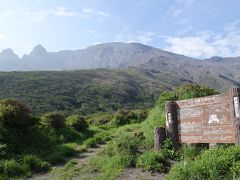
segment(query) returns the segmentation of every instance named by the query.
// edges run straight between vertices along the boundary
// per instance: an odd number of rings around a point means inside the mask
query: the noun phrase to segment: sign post
[[[166,131],[167,137],[171,138],[173,142],[174,147],[177,148],[178,148],[179,142],[178,130],[178,126],[177,107],[175,102],[166,102],[165,106],[166,114]]]
[[[175,147],[177,147],[179,143],[184,143],[188,144],[197,143],[207,143],[211,144],[222,143],[235,143],[236,145],[240,145],[240,88],[235,88],[228,92],[217,95],[203,97],[184,100],[177,101],[173,102],[166,102],[165,106],[166,118],[166,126],[167,134],[173,141]]]

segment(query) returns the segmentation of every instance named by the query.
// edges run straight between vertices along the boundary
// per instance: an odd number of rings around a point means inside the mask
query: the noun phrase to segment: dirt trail
[[[78,179],[85,180],[99,179],[99,174],[92,173],[90,174],[82,174],[81,172],[77,172],[77,171],[82,169],[85,165],[87,165],[91,157],[96,156],[99,151],[103,149],[106,145],[99,145],[95,148],[89,148],[87,152],[81,153],[80,153],[76,156],[68,159],[68,161],[73,160],[74,160],[76,164],[75,164],[73,169],[64,167],[64,164],[60,165],[54,166],[50,172],[43,174],[38,174],[27,180],[71,180],[73,179],[80,180]],[[152,173],[148,171],[142,171],[141,169],[137,168],[128,168],[119,176],[118,180],[166,180],[166,174]]]
[[[60,177],[67,174],[66,170],[64,168],[64,164],[60,165],[58,165],[51,168],[53,169],[49,172],[44,174],[38,174],[32,177],[33,178],[27,178],[30,180],[54,180],[65,179],[64,177]],[[105,145],[97,145],[97,147],[95,148],[89,148],[87,151],[87,152],[80,153],[76,156],[72,158],[69,158],[68,161],[73,160],[75,160],[77,164],[76,163],[75,167],[80,168],[88,163],[91,157],[95,156],[100,150],[104,148]]]

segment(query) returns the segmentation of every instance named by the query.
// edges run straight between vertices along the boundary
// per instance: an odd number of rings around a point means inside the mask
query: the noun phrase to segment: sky
[[[213,56],[231,57],[240,56],[240,0],[0,0],[0,50],[11,48],[20,56],[30,52],[34,46],[41,44],[49,51],[82,49],[95,44],[111,42],[136,42],[141,43],[188,56],[201,59],[209,58]]]

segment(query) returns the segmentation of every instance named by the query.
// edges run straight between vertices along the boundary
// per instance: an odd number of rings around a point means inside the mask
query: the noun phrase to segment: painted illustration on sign
[[[209,117],[208,123],[211,125],[212,124],[218,124],[220,121],[217,116],[217,114],[211,114]]]

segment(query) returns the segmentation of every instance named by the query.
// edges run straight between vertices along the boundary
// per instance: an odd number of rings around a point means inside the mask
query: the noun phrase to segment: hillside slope
[[[87,114],[99,111],[110,111],[122,108],[148,107],[152,105],[162,91],[169,90],[179,85],[187,83],[195,83],[207,86],[212,87],[219,91],[225,91],[231,88],[240,86],[240,75],[239,71],[240,63],[240,58],[224,58],[216,57],[202,61],[136,43],[109,43],[93,46],[85,49],[73,51],[48,52],[40,45],[34,48],[32,52],[20,59],[17,57],[11,49],[5,50],[0,54],[0,70],[51,70],[74,69],[87,69],[89,70],[63,71],[10,72],[0,72],[0,98],[16,98],[30,104],[35,113],[41,113],[49,111],[59,111],[68,114],[75,113]],[[103,66],[106,69],[98,69]],[[90,68],[99,68],[97,69],[89,69]]]
[[[37,114],[52,111],[58,111],[67,114],[88,114],[100,111],[114,111],[120,108],[144,108],[152,106],[162,91],[169,90],[179,85],[187,83],[196,83],[215,88],[220,91],[224,91],[235,86],[232,80],[224,79],[211,73],[204,73],[197,68],[193,71],[189,71],[188,64],[181,66],[174,64],[165,65],[163,60],[152,59],[151,61],[143,66],[119,70],[101,69],[70,71],[62,71],[56,72],[52,71],[40,72],[0,72],[0,98],[14,98],[22,100],[31,106]],[[181,71],[176,70],[181,68]]]

